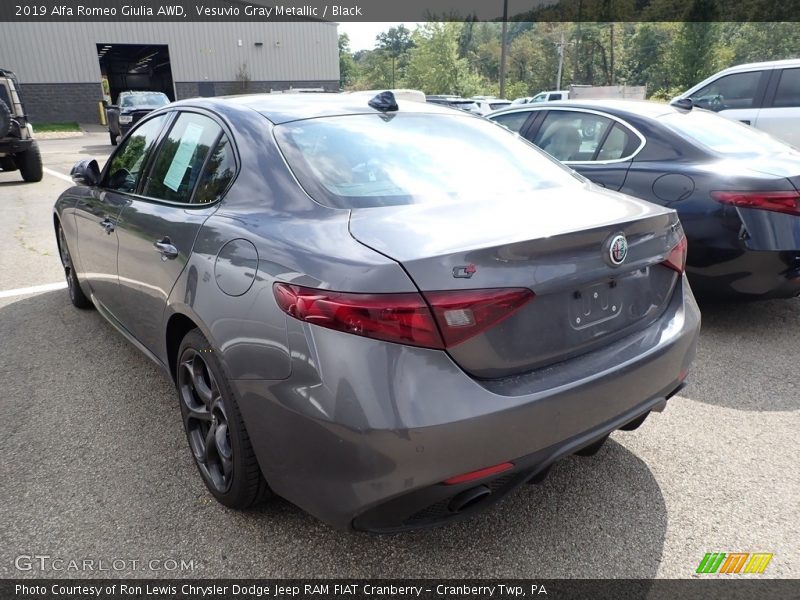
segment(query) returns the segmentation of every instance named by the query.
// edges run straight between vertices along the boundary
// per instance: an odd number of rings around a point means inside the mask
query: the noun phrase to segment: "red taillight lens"
[[[525,288],[517,289],[494,289],[424,292],[425,296],[432,308],[446,346],[452,347],[492,327],[513,314],[535,296],[532,291]]]
[[[294,318],[332,329],[376,339],[417,346],[440,349],[453,346],[481,332],[507,318],[535,295],[529,289],[493,289],[426,292],[424,297],[416,293],[386,294],[366,294],[335,292],[276,282],[273,295],[281,309]]]
[[[773,211],[792,215],[800,216],[800,192],[794,191],[764,191],[760,192],[742,191],[714,191],[710,193],[712,198],[721,203],[744,208],[752,208]]]
[[[367,337],[410,345],[434,348],[444,348],[443,342],[428,306],[420,295],[415,293],[389,294],[359,294],[335,292],[280,283],[275,283],[274,292],[278,305],[288,314],[298,319],[324,327]]]
[[[487,477],[488,476],[498,474],[509,470],[513,468],[514,464],[510,462],[506,462],[494,466],[463,474],[452,477],[442,482],[446,485],[455,485]]]
[[[686,237],[683,235],[677,245],[671,250],[663,264],[679,273],[683,273],[685,269],[688,244]]]

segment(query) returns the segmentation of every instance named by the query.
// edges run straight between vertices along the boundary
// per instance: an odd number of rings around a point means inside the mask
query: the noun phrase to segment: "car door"
[[[775,69],[763,107],[759,112],[753,125],[757,128],[800,148],[800,68]]]
[[[178,113],[161,141],[138,193],[124,208],[118,222],[119,248],[118,265],[122,304],[121,315],[127,329],[148,349],[155,352],[163,335],[161,328],[164,311],[171,290],[188,261],[198,229],[216,209],[220,195],[235,170],[235,162],[230,138],[216,118],[205,112],[183,111]]]
[[[532,142],[558,159],[599,185],[609,189],[618,190],[623,186],[633,156],[644,144],[644,139],[629,126],[614,117],[594,111],[579,109],[553,109],[548,111],[538,127],[529,128],[525,135]]]
[[[151,152],[166,121],[166,116],[161,115],[144,123],[132,133],[110,158],[102,176],[100,185],[91,189],[77,200],[75,214],[79,257],[82,271],[79,275],[88,285],[96,300],[109,312],[116,317],[118,313],[118,282],[117,259],[119,243],[117,228],[120,213],[130,200],[132,192],[137,188]]]

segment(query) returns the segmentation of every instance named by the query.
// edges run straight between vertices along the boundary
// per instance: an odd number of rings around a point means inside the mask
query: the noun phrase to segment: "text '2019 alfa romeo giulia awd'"
[[[613,430],[634,428],[681,388],[696,347],[701,318],[684,276],[686,241],[674,211],[597,188],[507,130],[481,118],[424,103],[400,102],[387,92],[372,98],[355,95],[263,95],[181,101],[147,115],[124,139],[101,172],[94,161],[79,162],[72,171],[77,185],[64,192],[55,204],[54,223],[73,304],[92,306],[175,380],[189,445],[206,486],[222,504],[243,508],[274,492],[336,527],[386,531],[439,524],[485,508],[521,483],[541,480],[548,467],[562,455],[594,452]]]

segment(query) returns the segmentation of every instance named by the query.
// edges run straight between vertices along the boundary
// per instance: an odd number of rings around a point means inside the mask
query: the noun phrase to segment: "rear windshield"
[[[127,94],[122,96],[120,103],[122,107],[130,107],[134,106],[158,108],[169,103],[169,100],[165,94],[157,92],[145,93]]]
[[[580,185],[583,179],[507,129],[485,120],[455,113],[451,115],[396,114],[392,115],[368,114],[311,119],[291,122],[274,127],[275,136],[288,164],[306,191],[321,204],[341,208],[357,208],[420,203],[429,203],[475,198],[518,197],[524,201],[535,199],[537,190],[566,185]]]
[[[703,110],[694,109],[688,112],[675,112],[664,115],[659,119],[671,129],[719,153],[729,155],[756,155],[782,153],[793,151],[793,147],[778,140],[767,134],[745,125]]]

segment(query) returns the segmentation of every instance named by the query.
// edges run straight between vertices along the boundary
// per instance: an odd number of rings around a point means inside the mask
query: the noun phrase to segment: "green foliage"
[[[610,23],[603,20],[641,4],[638,0],[616,0],[609,3],[573,3],[576,11],[580,8],[582,22],[512,22],[508,24],[506,79],[506,97],[510,99],[556,88],[559,59],[559,47],[563,47],[562,89],[574,84],[607,85],[611,84],[646,85],[650,97],[667,100],[719,70],[737,64],[800,56],[800,27],[795,23],[768,23],[710,22],[718,10],[728,10],[713,0],[651,0],[644,10],[655,22]],[[501,43],[501,23],[467,21],[426,23],[410,33],[405,27],[392,28],[377,36],[375,49],[353,54],[339,43],[343,86],[359,89],[409,87],[419,89],[428,94],[453,93],[462,95],[499,94]],[[599,22],[586,22],[595,17]]]

